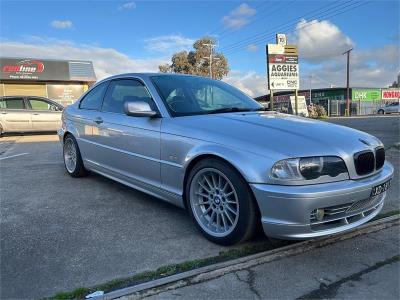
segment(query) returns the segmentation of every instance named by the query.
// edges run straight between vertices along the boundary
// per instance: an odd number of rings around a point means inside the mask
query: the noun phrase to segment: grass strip
[[[219,252],[219,255],[202,259],[198,259],[170,265],[163,266],[153,271],[147,271],[125,278],[117,279],[91,287],[81,287],[71,291],[64,292],[60,292],[49,298],[43,298],[44,300],[59,299],[84,299],[86,295],[94,292],[100,290],[106,293],[119,289],[149,281],[162,278],[209,265],[226,261],[254,254],[273,249],[274,248],[269,241],[264,241],[253,244],[245,244],[239,247]]]
[[[206,266],[258,253],[274,249],[271,242],[267,241],[257,241],[250,244],[246,244],[224,251],[219,252],[219,255],[206,258],[193,260],[180,263],[163,266],[153,271],[147,271],[125,278],[117,279],[91,287],[81,287],[71,291],[64,292],[60,292],[51,297],[42,299],[46,300],[84,299],[86,295],[94,292],[100,290],[106,293],[119,289],[162,278],[187,271]],[[373,218],[372,221],[400,214],[400,210],[399,209],[380,214]]]

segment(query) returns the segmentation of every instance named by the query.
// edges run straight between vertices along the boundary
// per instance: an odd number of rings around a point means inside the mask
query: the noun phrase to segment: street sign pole
[[[298,89],[296,89],[295,92],[295,115],[298,115]]]
[[[270,110],[273,111],[274,109],[274,95],[273,90],[270,90]]]

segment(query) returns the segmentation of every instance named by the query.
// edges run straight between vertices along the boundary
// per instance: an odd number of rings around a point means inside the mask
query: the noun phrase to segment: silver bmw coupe
[[[385,160],[384,145],[376,138],[363,132],[344,127],[300,117],[265,111],[262,106],[238,90],[223,82],[195,76],[166,74],[125,74],[108,78],[97,83],[75,103],[64,110],[59,137],[62,144],[64,161],[67,172],[74,177],[85,176],[90,170],[188,210],[196,225],[206,238],[217,243],[227,245],[241,242],[250,238],[260,225],[268,237],[282,239],[307,239],[341,232],[359,226],[380,213],[393,173],[393,166]]]

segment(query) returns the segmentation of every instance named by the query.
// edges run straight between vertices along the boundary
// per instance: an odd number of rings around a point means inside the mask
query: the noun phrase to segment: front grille
[[[356,153],[354,156],[354,160],[356,171],[358,175],[365,175],[373,172],[375,168],[375,159],[374,154],[373,152],[368,150],[369,151],[364,151]]]
[[[382,205],[385,194],[385,192],[377,196],[368,198],[351,203],[344,204],[316,209],[311,212],[310,217],[310,225],[312,230],[316,231],[325,230],[342,226],[355,222],[364,218],[371,214]],[[318,218],[318,211],[323,209],[324,213],[322,218]]]
[[[383,166],[385,162],[385,149],[381,147],[379,148],[377,148],[375,153],[376,165],[376,170],[378,170],[383,167]]]

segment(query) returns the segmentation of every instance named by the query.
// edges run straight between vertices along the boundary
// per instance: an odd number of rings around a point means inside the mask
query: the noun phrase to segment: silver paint
[[[393,168],[387,161],[382,169],[366,176],[360,176],[356,173],[353,157],[354,153],[384,145],[376,138],[366,133],[321,121],[271,112],[245,112],[176,117],[171,117],[150,78],[154,74],[124,74],[105,79],[124,78],[134,78],[144,83],[156,104],[160,114],[159,118],[140,117],[97,111],[86,111],[79,108],[79,100],[64,111],[63,128],[58,131],[62,142],[66,131],[76,137],[86,168],[181,207],[185,207],[184,198],[184,179],[190,170],[192,161],[208,156],[216,156],[226,161],[236,168],[251,187],[261,213],[261,219],[264,230],[270,236],[285,238],[307,238],[334,233],[349,229],[366,222],[369,218],[330,231],[312,232],[309,225],[309,215],[311,211],[320,207],[357,201],[369,196],[372,187],[393,177]],[[349,172],[349,179],[330,183],[320,183],[316,181],[311,185],[284,186],[275,184],[270,181],[268,174],[274,163],[283,159],[309,156],[337,156],[343,159]],[[98,125],[94,120],[99,117],[104,121]]]

